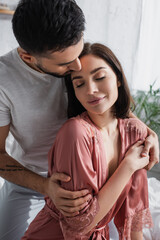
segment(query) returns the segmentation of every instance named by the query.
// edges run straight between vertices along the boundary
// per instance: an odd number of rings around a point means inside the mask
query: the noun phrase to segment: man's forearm
[[[146,169],[149,170],[156,164],[159,163],[159,142],[158,135],[144,123],[138,118],[139,122],[140,121],[146,126],[147,130],[147,135],[148,135],[146,139],[145,140],[144,146],[145,146],[141,154],[142,156],[146,155],[150,155],[150,162],[147,167]],[[137,118],[130,110],[129,117],[132,118]]]
[[[12,182],[13,183],[24,187],[29,188],[38,192],[44,195],[46,194],[45,191],[45,186],[47,179],[29,170],[19,163],[14,159],[6,153],[0,153],[0,176],[8,181]]]

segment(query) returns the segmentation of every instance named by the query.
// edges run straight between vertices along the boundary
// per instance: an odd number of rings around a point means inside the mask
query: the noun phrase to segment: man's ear
[[[24,50],[21,48],[19,48],[18,51],[19,55],[23,61],[29,64],[32,64],[36,62],[36,58],[28,53]]]

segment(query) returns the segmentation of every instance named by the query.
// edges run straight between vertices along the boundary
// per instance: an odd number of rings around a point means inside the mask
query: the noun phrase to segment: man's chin
[[[61,74],[54,72],[49,72],[45,69],[39,64],[36,65],[36,70],[40,71],[42,73],[47,74],[53,76],[57,78],[61,78],[65,77],[65,76],[70,74],[72,71],[71,70],[64,73],[65,74]]]

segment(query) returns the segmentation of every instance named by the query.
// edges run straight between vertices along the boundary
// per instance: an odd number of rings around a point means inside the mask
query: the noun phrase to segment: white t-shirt
[[[16,48],[14,50],[5,55],[0,57],[0,126],[7,126],[10,122],[10,131],[13,136],[13,141],[10,147],[10,155],[23,165],[29,169],[44,176],[47,174],[48,166],[47,154],[54,141],[57,132],[61,126],[67,119],[67,96],[64,79],[54,77],[47,74],[43,74],[36,71],[25,64],[19,56]]]

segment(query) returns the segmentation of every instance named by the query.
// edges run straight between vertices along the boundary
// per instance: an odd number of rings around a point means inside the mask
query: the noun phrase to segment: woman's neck
[[[108,112],[107,112],[103,114],[95,114],[88,112],[88,114],[92,121],[102,132],[106,132],[108,135],[109,136],[113,136],[111,135],[117,131],[118,122],[117,118],[112,114],[114,113]]]

